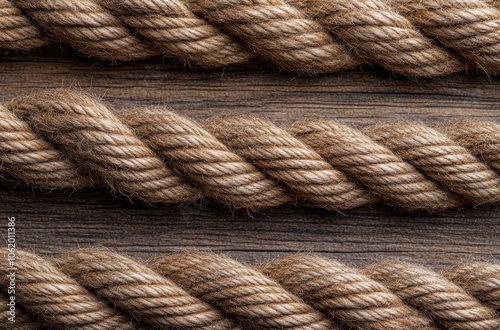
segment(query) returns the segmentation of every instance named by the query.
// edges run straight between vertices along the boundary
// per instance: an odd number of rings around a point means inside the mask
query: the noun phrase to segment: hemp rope
[[[441,210],[467,204],[500,204],[500,125],[492,122],[464,120],[438,128],[431,128],[420,124],[399,122],[371,126],[358,130],[333,121],[319,120],[297,122],[288,127],[280,128],[265,120],[242,116],[213,118],[199,123],[161,108],[144,108],[115,113],[92,96],[72,90],[61,89],[24,96],[0,106],[0,173],[7,173],[21,181],[40,187],[71,189],[106,186],[117,192],[152,203],[172,203],[193,202],[204,196],[212,197],[232,207],[258,209],[300,201],[331,210],[343,210],[379,201],[406,209]]]
[[[0,0],[0,49],[13,50],[31,50],[60,40],[93,57],[112,61],[141,59],[160,54],[175,57],[207,67],[219,67],[243,62],[256,55],[260,56],[285,69],[310,73],[323,73],[349,69],[365,63],[376,64],[394,72],[412,76],[441,76],[464,70],[477,69],[491,74],[500,73],[500,0],[490,0],[304,0],[152,0],[148,1],[126,0]]]
[[[66,253],[51,259],[46,259],[29,252],[17,250],[16,295],[18,317],[15,325],[20,329],[36,329],[47,326],[69,329],[136,329],[144,327],[214,329],[339,329],[343,324],[353,329],[393,330],[410,329],[428,330],[445,328],[459,330],[500,329],[500,263],[471,262],[457,266],[441,275],[422,266],[395,260],[379,262],[360,270],[349,267],[337,261],[307,254],[297,254],[284,257],[253,267],[221,255],[205,252],[184,252],[163,256],[141,264],[126,257],[104,249],[81,249]],[[6,315],[7,287],[2,280],[1,317]],[[9,273],[4,261],[0,266],[0,273],[3,279]],[[0,254],[6,261],[8,250],[2,247]],[[10,323],[0,322],[0,328],[5,328]]]

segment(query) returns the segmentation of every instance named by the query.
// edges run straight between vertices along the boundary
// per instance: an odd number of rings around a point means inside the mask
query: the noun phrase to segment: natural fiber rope
[[[285,257],[254,267],[243,264],[227,257],[205,252],[189,252],[172,254],[141,264],[123,256],[104,249],[80,249],[49,259],[24,251],[17,250],[16,293],[17,310],[16,323],[17,329],[35,329],[45,326],[73,329],[136,329],[144,327],[212,329],[337,329],[345,325],[353,329],[393,330],[412,329],[465,329],[500,329],[500,263],[475,262],[459,265],[441,275],[422,266],[395,260],[377,263],[360,270],[349,267],[337,261],[322,258],[314,255],[298,254]],[[2,280],[1,306],[4,310],[7,299],[6,286]],[[8,272],[6,263],[0,263],[0,274],[4,279]],[[0,328],[11,329],[9,322],[0,322]],[[3,247],[0,254],[5,259],[8,251]]]
[[[128,60],[144,58],[159,54],[176,57],[208,67],[218,67],[245,61],[257,54],[286,69],[312,73],[333,72],[352,68],[366,62],[382,66],[394,72],[412,76],[440,76],[467,69],[478,69],[491,74],[500,73],[500,1],[496,0],[311,0],[155,0],[148,1],[127,0],[0,0],[0,49],[27,50],[49,44],[55,40],[62,41],[91,56],[107,60]]]
[[[397,122],[372,126],[359,130],[331,121],[321,120],[297,122],[288,127],[280,128],[264,120],[248,117],[221,117],[198,123],[161,108],[145,108],[122,112],[112,112],[102,102],[91,96],[71,90],[54,90],[22,97],[0,106],[0,170],[32,185],[49,188],[82,188],[106,185],[114,190],[151,203],[169,203],[192,202],[204,196],[212,197],[233,207],[259,209],[296,201],[304,201],[319,207],[335,210],[347,209],[378,201],[411,210],[416,209],[439,210],[466,204],[500,204],[500,125],[490,122],[464,120],[439,128],[431,128],[420,124]]]

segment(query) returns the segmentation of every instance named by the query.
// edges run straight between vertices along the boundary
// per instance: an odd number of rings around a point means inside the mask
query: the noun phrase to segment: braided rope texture
[[[496,330],[500,328],[500,263],[472,262],[456,266],[441,275],[420,265],[395,260],[378,262],[363,269],[354,269],[340,262],[306,254],[290,255],[258,266],[249,266],[224,256],[206,252],[184,252],[163,256],[141,264],[125,256],[101,248],[75,250],[48,260],[29,252],[17,250],[16,293],[16,324],[7,321],[7,293],[8,283],[2,282],[0,298],[1,329],[40,329],[44,327],[71,329],[127,329],[152,328],[181,329],[287,329],[434,330],[443,329],[466,330]],[[0,264],[0,274],[4,279],[9,272],[5,261]],[[0,255],[6,260],[8,253],[7,248],[1,248]]]
[[[294,202],[304,203],[331,210],[343,210],[379,202],[410,210],[441,210],[467,205],[500,205],[500,125],[492,122],[465,120],[435,128],[415,123],[395,122],[356,129],[333,121],[323,120],[301,121],[286,127],[278,127],[265,120],[242,116],[211,118],[199,123],[162,108],[142,108],[119,112],[112,111],[96,98],[78,91],[58,89],[21,97],[0,106],[0,172],[35,186],[54,189],[76,189],[105,186],[116,192],[151,203],[190,203],[207,196],[235,208],[261,209]]]
[[[128,0],[0,0],[0,50],[30,50],[58,41],[64,42],[76,49],[95,58],[114,61],[141,59],[161,54],[206,67],[220,67],[243,62],[255,56],[259,56],[287,70],[311,73],[326,73],[349,69],[365,63],[379,65],[393,72],[410,76],[436,77],[471,69],[493,74],[500,73],[500,0],[282,0]]]

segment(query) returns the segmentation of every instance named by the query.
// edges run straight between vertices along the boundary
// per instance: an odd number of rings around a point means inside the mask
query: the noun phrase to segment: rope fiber
[[[35,186],[54,189],[76,189],[105,186],[116,192],[151,203],[190,203],[207,196],[235,208],[261,209],[294,202],[301,202],[332,210],[350,209],[374,202],[380,202],[410,210],[439,210],[468,205],[498,205],[500,201],[500,125],[492,122],[465,120],[434,128],[415,123],[395,122],[356,129],[333,121],[323,120],[301,121],[286,127],[278,127],[265,120],[242,116],[212,118],[199,123],[162,108],[144,108],[118,112],[112,111],[96,98],[78,91],[62,89],[33,94],[13,100],[0,106],[0,172]]]
[[[228,257],[206,252],[185,252],[162,256],[144,263],[139,263],[125,256],[101,248],[74,250],[47,260],[27,251],[16,250],[16,323],[7,322],[7,282],[1,281],[0,308],[0,329],[41,329],[45,327],[71,329],[134,329],[144,328],[193,329],[319,329],[401,330],[405,329],[434,330],[443,329],[466,330],[491,330],[500,329],[500,263],[472,262],[456,266],[441,274],[419,265],[395,260],[378,262],[362,269],[352,268],[340,262],[308,254],[289,255],[260,265],[249,266]],[[9,274],[7,262],[1,262],[0,273],[3,279]],[[8,249],[0,248],[2,260],[7,260]]]
[[[259,56],[287,70],[311,73],[326,73],[349,69],[365,63],[381,66],[393,72],[410,76],[436,77],[464,70],[477,70],[492,74],[500,73],[500,0],[357,0],[152,0],[148,1],[126,0],[0,0],[0,50],[31,50],[58,41],[69,44],[75,49],[96,58],[113,61],[141,59],[161,54],[206,67],[221,67],[246,61],[255,56]]]

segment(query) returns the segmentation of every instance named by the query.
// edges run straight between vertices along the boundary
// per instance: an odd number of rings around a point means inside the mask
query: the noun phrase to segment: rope
[[[244,62],[256,54],[287,70],[314,73],[323,73],[349,69],[364,63],[379,65],[394,72],[410,76],[441,76],[464,70],[476,69],[493,74],[500,72],[500,0],[364,0],[360,1],[342,0],[155,0],[147,1],[125,0],[55,0],[45,1],[23,0],[0,0],[0,48],[10,50],[31,50],[59,40],[90,56],[111,61],[141,59],[160,54],[179,58],[190,63],[196,63],[206,67],[218,67]]]
[[[419,209],[440,210],[467,204],[498,204],[500,200],[500,125],[490,122],[464,120],[439,128],[431,128],[420,124],[399,122],[371,126],[358,130],[333,121],[319,120],[297,122],[288,127],[280,128],[265,120],[249,117],[231,117],[213,118],[199,123],[161,108],[145,108],[115,113],[94,97],[71,90],[53,90],[19,98],[0,106],[0,171],[33,185],[48,188],[76,189],[106,186],[117,192],[152,203],[189,203],[204,197],[210,197],[236,208],[260,209],[292,202],[303,202],[331,210],[340,210],[380,202],[411,210]]]
[[[82,249],[72,251],[51,259],[46,259],[29,252],[17,250],[16,293],[16,326],[20,329],[37,329],[45,326],[69,329],[137,329],[142,327],[214,329],[339,329],[343,324],[353,329],[393,330],[408,329],[498,329],[500,325],[500,263],[473,262],[457,266],[442,275],[422,266],[395,260],[376,263],[361,270],[349,267],[342,263],[313,255],[295,254],[253,267],[221,255],[204,252],[187,252],[168,255],[151,260],[143,264],[105,249]],[[7,288],[2,280],[1,307],[6,310]],[[0,272],[4,279],[8,272],[6,263],[0,263]],[[0,328],[6,329],[11,325],[2,321]],[[6,259],[7,249],[1,248],[0,253]]]

